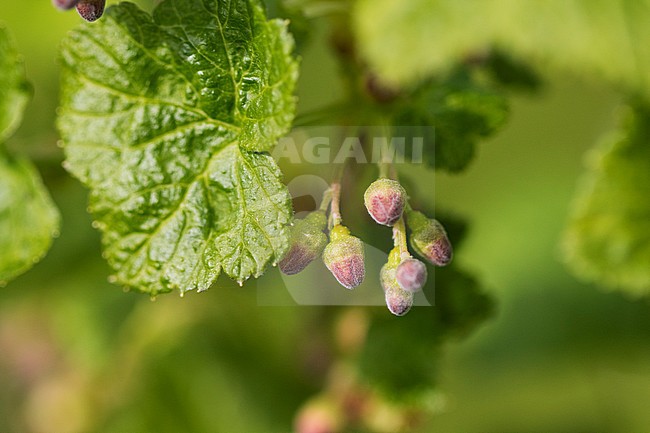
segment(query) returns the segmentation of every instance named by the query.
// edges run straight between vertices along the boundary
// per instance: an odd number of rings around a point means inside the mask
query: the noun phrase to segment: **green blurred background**
[[[260,307],[254,284],[241,289],[223,278],[207,293],[159,297],[153,302],[145,295],[124,292],[106,281],[110,271],[101,257],[99,238],[86,211],[86,191],[63,171],[54,125],[58,84],[57,45],[67,31],[81,21],[75,12],[57,12],[47,0],[2,1],[0,19],[9,28],[25,61],[27,75],[35,90],[21,128],[7,145],[34,158],[62,214],[63,228],[47,257],[32,270],[0,290],[0,433],[34,432],[241,432],[246,433],[289,432],[296,409],[322,388],[333,355],[324,343],[332,336],[323,316],[339,313],[332,307]],[[436,205],[470,220],[469,234],[454,260],[477,275],[497,301],[496,315],[468,337],[446,343],[437,363],[438,387],[433,416],[418,429],[424,432],[490,433],[525,432],[650,432],[650,349],[650,309],[646,300],[635,300],[576,281],[561,264],[558,246],[583,165],[584,153],[615,125],[620,98],[602,82],[546,72],[546,83],[538,96],[514,96],[510,123],[497,137],[481,145],[476,159],[462,175],[435,174],[421,166],[406,174],[422,197],[431,193],[427,187],[434,179]],[[303,49],[303,76],[299,85],[300,110],[306,111],[338,99],[337,68],[317,35]],[[139,3],[149,10],[153,2]]]

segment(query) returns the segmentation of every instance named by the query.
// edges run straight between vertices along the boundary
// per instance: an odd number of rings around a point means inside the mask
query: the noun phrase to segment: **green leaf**
[[[536,60],[542,64],[582,73],[596,73],[611,81],[622,84],[630,91],[641,91],[646,96],[650,96],[650,28],[650,0],[536,0],[532,1],[510,0],[411,0],[407,1],[385,0],[359,0],[353,14],[353,22],[361,53],[377,73],[388,82],[404,84],[417,81],[495,45],[520,58]]]
[[[565,238],[564,248],[565,256],[570,266],[579,276],[607,287],[619,289],[637,295],[650,293],[650,109],[638,107],[629,113],[618,136],[604,142],[590,154],[588,171],[577,195],[571,219]]]
[[[283,21],[267,21],[258,1],[166,0],[157,7],[152,17],[128,2],[110,8],[100,23],[83,25],[64,41],[62,49],[64,66],[61,113],[58,124],[66,148],[66,167],[91,189],[90,208],[102,233],[106,257],[116,272],[114,282],[153,294],[176,290],[208,289],[222,271],[241,283],[251,276],[259,276],[269,262],[277,262],[288,248],[287,224],[291,217],[290,197],[275,163],[266,152],[289,130],[295,110],[293,91],[297,77],[297,63],[291,54],[293,42]]]
[[[59,215],[41,181],[38,173],[31,163],[24,159],[16,159],[9,156],[4,148],[4,140],[8,138],[18,126],[21,120],[25,106],[29,98],[29,87],[24,76],[23,65],[4,28],[0,28],[0,285],[4,285],[8,281],[29,269],[44,255],[51,245],[52,238],[57,232],[59,224]]]
[[[497,84],[506,89],[516,91],[521,91],[531,93],[538,91],[542,86],[542,79],[530,65],[503,52],[498,50],[493,50],[484,60],[484,68],[488,76]]]
[[[52,238],[57,235],[59,224],[59,215],[47,191],[42,184],[39,174],[30,162],[24,159],[12,160],[1,154],[0,159],[0,284],[4,284],[11,279],[23,273],[29,269],[42,258],[51,246]]]
[[[432,167],[445,169],[451,172],[457,172],[465,168],[474,155],[476,143],[482,139],[490,136],[505,124],[509,113],[507,101],[503,94],[477,82],[465,71],[458,71],[445,80],[431,80],[418,87],[407,99],[408,103],[398,109],[393,124],[400,125],[396,129],[396,135],[401,136],[417,135],[425,137],[424,160]],[[418,125],[429,125],[425,129],[417,128]]]
[[[22,120],[22,116],[30,95],[30,87],[25,79],[22,62],[12,43],[6,30],[0,24],[0,143],[4,143],[9,136],[11,136]]]

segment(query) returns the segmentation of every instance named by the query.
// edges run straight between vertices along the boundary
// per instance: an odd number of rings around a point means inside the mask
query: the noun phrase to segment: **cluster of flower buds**
[[[384,291],[387,308],[395,315],[402,316],[410,310],[414,302],[414,294],[423,289],[427,279],[427,268],[425,264],[411,255],[407,243],[406,223],[410,230],[411,249],[435,266],[446,266],[452,259],[452,248],[444,228],[437,220],[428,218],[423,214],[410,208],[406,191],[395,179],[379,178],[368,187],[364,195],[364,203],[368,212],[375,222],[393,228],[394,247],[390,252],[388,261],[380,270],[380,282]],[[341,216],[339,210],[340,185],[333,184],[326,194],[320,209],[295,222],[291,229],[289,250],[279,264],[280,270],[287,275],[297,274],[322,255],[323,262],[339,283],[348,289],[352,289],[360,285],[365,278],[364,245],[360,239],[352,235],[347,227],[341,224]],[[329,227],[329,241],[325,231]],[[326,210],[331,209],[328,217]]]
[[[303,219],[297,221],[291,229],[290,242],[290,248],[284,257],[279,263],[280,270],[287,275],[293,275],[302,271],[311,262],[322,255],[323,262],[339,283],[348,289],[353,289],[362,283],[365,277],[364,250],[364,244],[360,239],[350,234],[348,228],[339,223],[333,226],[329,233],[329,242],[325,232],[327,224],[327,217],[324,210],[318,210],[309,214]]]
[[[412,257],[406,243],[406,228],[404,222],[405,217],[411,232],[410,242],[413,250],[435,266],[444,266],[450,262],[452,257],[452,249],[444,228],[437,220],[428,218],[421,213],[410,209],[407,204],[408,196],[403,187],[395,180],[380,178],[368,187],[364,195],[364,202],[369,214],[377,223],[393,227],[393,237],[395,246],[390,252],[388,261],[380,270],[380,281],[385,294],[386,305],[393,314],[401,316],[407,313],[413,305],[414,294],[423,288],[427,279],[426,265],[421,261]]]
[[[75,6],[80,16],[87,21],[92,22],[100,18],[103,14],[106,0],[52,0],[55,7],[64,10],[68,10],[74,8]]]

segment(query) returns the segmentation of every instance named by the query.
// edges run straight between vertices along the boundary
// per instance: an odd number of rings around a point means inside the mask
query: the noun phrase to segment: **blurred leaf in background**
[[[380,76],[391,83],[412,84],[434,72],[450,68],[459,61],[496,46],[519,58],[589,76],[602,76],[630,91],[650,96],[650,47],[647,43],[650,38],[650,3],[646,0],[553,0],[549,1],[489,0],[417,0],[406,2],[391,0],[359,0],[353,9],[354,28],[358,37],[361,52]]]
[[[584,177],[574,208],[564,242],[566,259],[577,274],[597,284],[620,289],[637,296],[650,293],[650,112],[646,106],[637,106],[627,110],[621,126],[616,136],[608,139],[589,153],[588,170]]]
[[[11,279],[29,269],[42,258],[51,245],[52,238],[58,234],[59,214],[41,180],[39,174],[30,161],[23,157],[11,156],[4,142],[14,133],[22,119],[22,115],[30,95],[30,88],[24,77],[23,65],[7,31],[0,25],[0,286],[4,286]]]

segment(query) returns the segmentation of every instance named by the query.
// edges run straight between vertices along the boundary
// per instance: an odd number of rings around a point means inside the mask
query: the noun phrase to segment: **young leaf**
[[[650,288],[650,109],[638,107],[628,117],[620,136],[605,142],[590,155],[588,172],[576,199],[575,206],[565,238],[564,251],[568,263],[578,275],[602,285],[623,290],[636,295],[649,294]]]
[[[591,0],[548,0],[540,2],[513,0],[500,0],[496,1],[472,0],[461,2],[454,0],[413,0],[400,2],[392,0],[360,0],[354,9],[353,24],[361,53],[380,77],[390,83],[409,84],[429,76],[433,72],[448,68],[470,56],[494,45],[521,58],[543,61],[544,64],[578,72],[596,73],[633,91],[642,91],[650,97],[650,46],[647,42],[650,38],[650,0],[616,0],[595,2]]]
[[[240,282],[262,273],[269,262],[279,261],[289,245],[286,225],[291,219],[290,197],[275,163],[267,153],[289,128],[294,114],[295,102],[292,94],[297,77],[297,63],[291,54],[293,42],[283,21],[267,21],[261,5],[255,0],[166,0],[157,7],[152,17],[128,2],[109,8],[101,21],[74,30],[62,45],[64,67],[61,112],[58,123],[65,145],[67,168],[91,189],[90,207],[103,234],[106,258],[116,271],[115,282],[150,293],[207,289],[222,271]]]
[[[11,43],[6,31],[0,27],[0,284],[3,284],[32,267],[45,253],[51,245],[52,237],[58,229],[59,219],[58,213],[42,184],[38,173],[28,160],[11,158],[3,147],[4,140],[10,136],[20,123],[25,106],[29,98],[29,87],[25,80],[22,64],[17,53]]]

